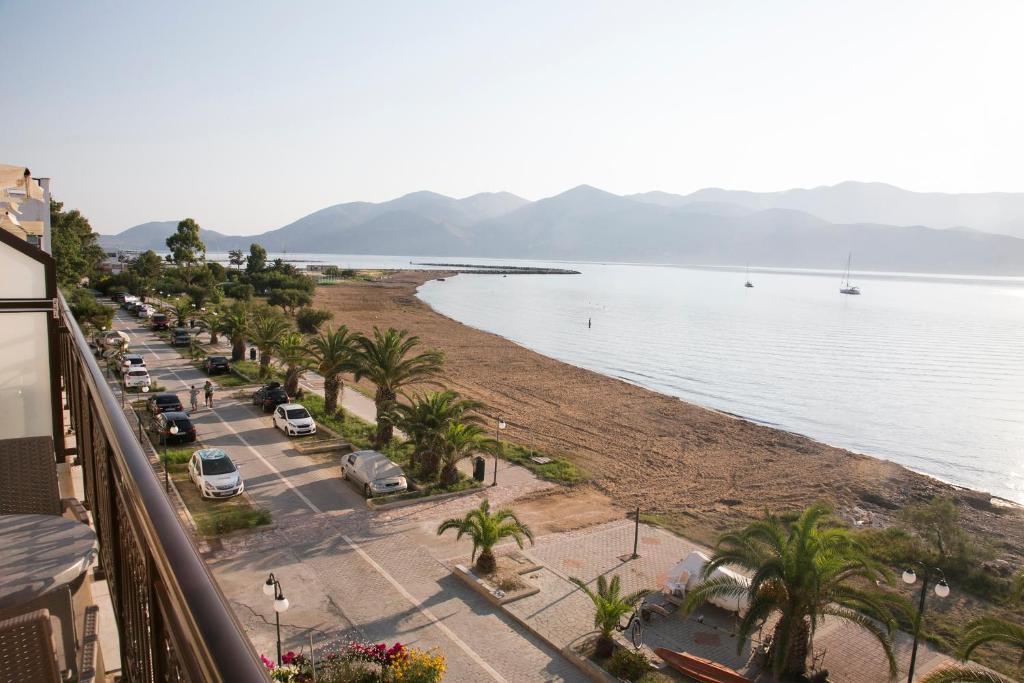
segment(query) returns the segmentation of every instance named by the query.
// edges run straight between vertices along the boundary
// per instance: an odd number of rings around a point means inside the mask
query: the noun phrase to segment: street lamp
[[[262,588],[264,595],[268,596],[273,596],[274,600],[273,605],[275,615],[277,646],[277,663],[280,667],[282,662],[281,651],[280,620],[280,614],[289,608],[289,601],[285,597],[280,583],[271,571],[268,577]]]
[[[494,469],[492,486],[497,486],[497,475],[499,458],[497,457],[500,450],[500,434],[507,426],[506,422],[500,417],[498,417],[496,425],[496,441],[497,445],[495,450],[494,461]]]
[[[930,581],[938,577],[938,581],[934,586],[934,592],[940,599],[948,596],[950,592],[949,586],[941,569],[929,566],[919,562],[914,562],[922,571],[922,585],[917,615],[914,626],[914,638],[908,676],[908,683],[913,683],[915,669],[919,635],[925,609],[925,602]],[[917,574],[912,567],[905,570],[902,574],[902,580],[908,585],[913,585],[917,580]]]
[[[169,493],[169,462],[167,452],[167,443],[170,438],[166,436],[163,438],[164,444],[164,458],[165,480],[165,491]],[[168,429],[169,436],[173,436],[177,434],[179,430],[176,424],[172,422]]]

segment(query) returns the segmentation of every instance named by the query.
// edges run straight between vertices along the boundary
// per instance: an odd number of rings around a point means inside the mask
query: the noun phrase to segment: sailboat
[[[746,271],[746,281],[744,286],[747,288],[753,288],[754,286],[752,282],[750,281],[749,276],[749,264],[747,264]]]
[[[860,295],[860,291],[858,287],[850,284],[849,277],[852,258],[852,250],[848,256],[848,261],[844,279],[841,284],[840,291],[841,294],[852,295]]]

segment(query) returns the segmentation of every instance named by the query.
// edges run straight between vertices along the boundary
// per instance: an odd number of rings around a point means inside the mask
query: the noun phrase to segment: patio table
[[[0,611],[15,608],[69,585],[84,574],[96,556],[98,549],[96,533],[85,524],[54,515],[12,514],[0,516]]]

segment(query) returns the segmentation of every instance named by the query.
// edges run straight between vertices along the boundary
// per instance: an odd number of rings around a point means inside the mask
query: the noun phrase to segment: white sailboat
[[[747,288],[753,288],[754,286],[749,277],[749,264],[747,264],[746,271],[746,281],[744,286]]]
[[[851,285],[849,279],[852,257],[852,250],[848,256],[848,262],[844,278],[841,284],[840,291],[841,294],[852,295],[860,295],[859,287]]]

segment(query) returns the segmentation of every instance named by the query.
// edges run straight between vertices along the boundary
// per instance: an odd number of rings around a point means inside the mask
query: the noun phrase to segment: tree
[[[351,334],[346,326],[342,325],[335,330],[329,327],[308,341],[307,352],[313,362],[313,367],[324,379],[325,401],[325,413],[334,416],[338,411],[339,393],[343,388],[341,373],[355,371],[356,341],[357,335]]]
[[[241,267],[247,261],[246,257],[241,249],[228,250],[229,260],[229,264],[239,271]]]
[[[219,342],[219,335],[224,333],[223,324],[223,318],[217,310],[212,309],[202,312],[199,318],[203,325],[209,333],[210,337],[210,345],[215,348]]]
[[[374,444],[379,449],[391,440],[393,428],[389,418],[397,397],[397,392],[404,387],[416,383],[437,384],[436,377],[440,374],[443,363],[443,354],[435,350],[429,350],[414,355],[410,355],[420,343],[418,336],[408,336],[408,332],[390,328],[384,333],[374,326],[372,338],[361,336],[357,339],[358,356],[355,376],[356,382],[366,377],[378,387],[375,396],[377,427]]]
[[[307,306],[299,310],[296,316],[296,324],[299,331],[305,334],[316,334],[319,330],[322,324],[333,318],[333,313],[323,309],[314,308]]]
[[[184,267],[186,280],[191,285],[189,273],[192,266],[199,261],[205,260],[206,248],[200,237],[200,227],[192,218],[186,218],[178,223],[176,231],[166,239],[166,245],[170,251],[173,262],[178,265]]]
[[[250,252],[247,260],[246,271],[249,274],[259,273],[266,269],[267,252],[262,246],[257,243],[250,244]]]
[[[463,518],[453,518],[443,521],[436,532],[439,536],[451,529],[457,530],[456,540],[461,539],[464,535],[469,537],[473,545],[471,560],[475,560],[475,566],[481,572],[487,574],[493,573],[496,568],[496,559],[493,553],[494,546],[504,538],[512,538],[521,550],[524,546],[524,538],[533,543],[533,533],[527,525],[521,522],[510,508],[502,508],[491,514],[489,501],[485,499],[480,503],[479,507],[469,511]]]
[[[224,311],[220,318],[220,331],[228,337],[232,345],[232,361],[238,361],[243,360],[245,351],[245,341],[248,336],[251,322],[250,313],[246,305],[241,303],[236,303]]]
[[[237,282],[225,287],[225,294],[239,301],[249,301],[254,297],[255,290],[252,284]]]
[[[458,476],[457,464],[463,459],[478,451],[493,452],[497,444],[493,439],[488,438],[482,427],[474,423],[449,421],[437,436],[441,467],[440,480],[444,486],[451,486],[458,482]]]
[[[716,597],[747,597],[750,607],[738,626],[736,638],[739,649],[760,628],[777,615],[768,655],[768,665],[777,677],[798,679],[805,674],[814,631],[823,617],[830,616],[851,622],[869,632],[881,645],[889,664],[891,677],[897,672],[891,636],[895,623],[890,610],[898,608],[911,620],[909,606],[901,599],[857,586],[888,578],[888,571],[870,559],[864,546],[846,529],[826,525],[830,511],[824,505],[813,505],[790,522],[769,514],[738,532],[722,535],[703,573],[704,581],[689,592],[682,608],[688,613],[706,600]],[[749,571],[753,578],[748,582],[729,577],[709,578],[716,568],[730,564]]]
[[[968,660],[977,648],[988,643],[1003,643],[1019,651],[1018,668],[1024,671],[1024,627],[995,618],[988,617],[970,622],[962,636],[958,656],[964,660]],[[961,666],[952,666],[935,672],[926,677],[922,683],[971,683],[975,682],[994,683],[1013,683],[1012,680],[995,673]]]
[[[170,309],[176,319],[176,323],[178,327],[185,327],[186,321],[192,313],[194,309],[193,305],[187,298],[179,298],[169,301]]]
[[[253,343],[260,349],[260,378],[266,378],[270,376],[269,364],[272,356],[277,353],[279,345],[289,329],[289,322],[280,314],[269,309],[256,313],[253,317],[250,329],[250,333]]]
[[[147,250],[137,257],[130,265],[129,270],[140,278],[154,283],[161,275],[163,268],[163,260],[152,250]]]
[[[310,293],[306,291],[297,289],[276,289],[270,293],[268,300],[268,304],[275,306],[280,306],[287,315],[294,316],[298,308],[309,305],[312,301],[312,297]]]
[[[950,498],[935,497],[928,503],[909,505],[900,512],[900,519],[917,536],[930,546],[927,550],[930,554],[926,561],[947,571],[962,568],[968,561],[972,564],[976,563],[978,551],[977,545],[960,525],[958,509]]]
[[[71,313],[87,335],[90,329],[94,330],[109,329],[111,326],[114,310],[100,303],[84,289],[77,288],[72,291],[69,306]]]
[[[93,232],[88,220],[77,209],[67,212],[63,212],[63,203],[51,200],[50,205],[51,233],[51,249],[56,265],[56,277],[59,284],[66,286],[77,286],[84,278],[91,277],[97,270],[104,257],[104,251],[97,243],[97,235]]]
[[[306,347],[306,342],[303,336],[297,332],[292,331],[283,335],[277,346],[277,356],[281,363],[285,365],[286,370],[284,387],[289,396],[295,396],[302,373],[309,368],[311,364]]]
[[[602,658],[610,656],[614,649],[613,632],[619,627],[622,617],[630,613],[638,602],[644,598],[651,591],[641,590],[625,595],[621,593],[620,579],[618,575],[613,575],[610,583],[602,573],[597,579],[596,592],[589,587],[587,583],[578,578],[573,577],[569,580],[582,590],[593,603],[595,609],[594,626],[600,630],[595,649],[595,657]]]
[[[470,412],[481,409],[484,405],[476,401],[461,399],[458,393],[453,391],[436,391],[413,397],[408,404],[396,404],[392,420],[408,437],[413,446],[412,461],[417,467],[420,477],[426,480],[432,479],[437,475],[442,449],[441,436],[450,424],[456,422],[474,423],[480,421],[480,417]]]

